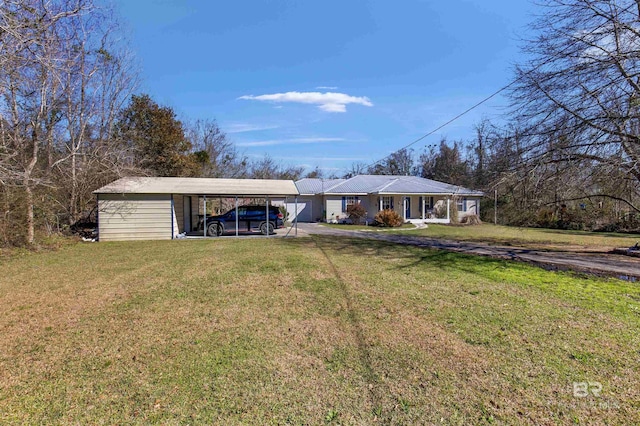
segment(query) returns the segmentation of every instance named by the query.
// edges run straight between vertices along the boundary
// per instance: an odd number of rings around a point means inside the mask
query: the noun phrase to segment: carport
[[[207,214],[207,207],[217,199],[221,205],[223,200],[236,210],[235,236],[239,236],[238,210],[240,201],[248,199],[264,199],[266,217],[269,218],[269,204],[273,200],[287,200],[293,196],[297,204],[298,189],[292,180],[251,179],[182,178],[174,177],[126,177],[117,180],[95,191],[98,204],[98,232],[100,241],[145,240],[172,239],[186,235],[202,237],[207,237],[206,225],[199,233],[195,232],[198,224]],[[295,236],[297,234],[297,221],[294,217]],[[271,236],[269,231],[266,236]]]

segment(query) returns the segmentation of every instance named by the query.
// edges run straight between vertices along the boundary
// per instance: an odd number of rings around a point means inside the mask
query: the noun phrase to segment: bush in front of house
[[[468,215],[463,217],[460,221],[461,224],[468,225],[481,225],[482,223],[478,215],[472,214],[474,215]]]
[[[384,209],[386,210],[379,211],[376,215],[374,219],[376,223],[380,226],[387,227],[396,227],[401,226],[404,222],[402,218],[398,213],[393,210],[389,209]]]
[[[289,213],[285,205],[282,205],[278,207],[279,211],[283,216],[283,223],[285,223],[285,224],[289,222]]]
[[[367,216],[367,211],[360,203],[350,204],[352,205],[347,206],[346,211],[347,214],[352,223],[356,225],[360,224],[361,220]]]

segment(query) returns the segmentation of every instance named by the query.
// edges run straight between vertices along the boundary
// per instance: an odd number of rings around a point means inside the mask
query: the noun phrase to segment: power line
[[[403,147],[398,149],[394,153],[408,148],[440,130],[468,113],[491,99],[514,84],[523,77],[519,77],[508,84],[509,85],[504,86],[483,99],[466,110],[417,139]],[[374,166],[392,155],[390,154],[386,156],[367,166],[368,167]]]
[[[557,59],[567,51],[579,42],[583,40],[584,36],[581,38],[577,38],[571,43],[555,55],[539,64],[533,68],[519,76],[506,85],[502,87],[483,99],[456,116],[403,147],[396,150],[392,153],[366,166],[368,169],[383,161],[399,151],[406,149],[426,138],[452,123],[493,98],[525,77],[533,73],[554,60]],[[604,23],[584,35],[592,35],[607,25]],[[627,12],[636,5],[632,4],[620,12],[620,14]]]

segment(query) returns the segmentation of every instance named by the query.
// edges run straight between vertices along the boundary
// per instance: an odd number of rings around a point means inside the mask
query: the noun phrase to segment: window
[[[460,212],[465,212],[466,210],[466,198],[457,198],[456,202],[457,206],[457,211]]]
[[[382,209],[384,210],[389,209],[393,209],[393,197],[391,196],[383,196],[382,199]]]
[[[432,196],[427,196],[429,197],[424,197],[424,206],[425,210],[429,210],[433,209],[434,205],[434,197]],[[423,196],[422,198],[422,195],[419,199],[419,204],[420,204],[419,208],[422,209]]]
[[[347,207],[351,205],[358,204],[359,204],[359,197],[355,196],[343,196],[342,199],[342,211],[345,212],[347,211]]]

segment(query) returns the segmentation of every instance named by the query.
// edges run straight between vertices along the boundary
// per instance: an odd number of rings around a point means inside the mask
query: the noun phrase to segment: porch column
[[[295,230],[295,236],[299,235],[298,234],[298,198],[299,197],[295,196],[295,209],[296,215],[294,220]],[[286,221],[286,218],[285,219]]]
[[[379,211],[382,211],[383,209],[383,197],[381,196],[379,196]]]
[[[447,214],[446,219],[447,217],[447,222],[450,223],[450,198],[447,198]]]
[[[269,226],[270,221],[269,218],[269,200],[268,196],[265,197],[266,203],[266,223],[267,237],[270,237]]]
[[[422,219],[424,222],[425,218],[425,201],[426,195],[423,195],[422,200],[422,207],[421,205],[422,213]]]
[[[406,222],[407,219],[406,214],[407,200],[406,196],[404,196],[402,197],[403,201],[403,218]]]

